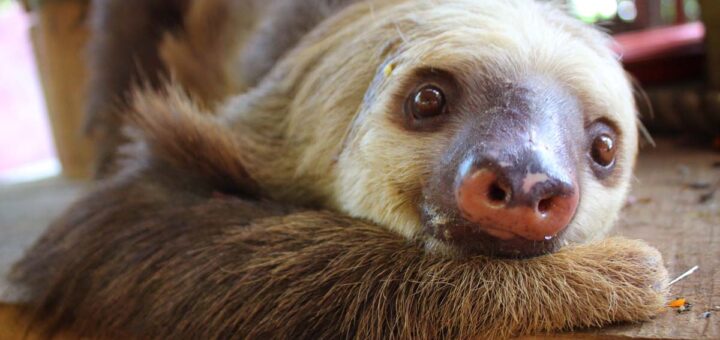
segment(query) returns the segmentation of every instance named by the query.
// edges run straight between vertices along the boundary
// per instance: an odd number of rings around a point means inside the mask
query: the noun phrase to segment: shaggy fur
[[[184,30],[177,34],[168,34],[159,48],[161,54],[171,73],[196,99],[208,106],[213,106],[230,95],[244,91],[258,84],[284,54],[293,48],[300,41],[302,37],[324,20],[348,5],[360,0],[207,0],[192,2],[184,20]]]
[[[616,238],[589,245],[567,247],[557,253],[527,260],[502,260],[479,257],[454,259],[424,252],[422,243],[410,242],[388,229],[329,212],[304,210],[268,202],[217,193],[229,188],[215,178],[242,179],[242,170],[226,165],[241,161],[231,140],[211,116],[196,114],[180,95],[144,97],[139,108],[146,111],[138,119],[148,147],[135,149],[123,172],[103,183],[61,217],[13,270],[11,280],[28,289],[29,309],[48,332],[69,328],[79,335],[113,338],[227,338],[239,335],[248,338],[467,338],[471,336],[494,338],[603,325],[613,322],[646,320],[662,307],[667,277],[659,252],[641,242]],[[192,150],[216,150],[213,156],[190,152],[181,145],[192,139]],[[216,133],[195,135],[198,126]]]
[[[132,86],[142,83],[158,86],[168,76],[166,65],[161,59],[158,46],[166,34],[181,29],[184,12],[188,4],[188,0],[125,0],[121,1],[109,0],[94,0],[91,7],[91,21],[92,35],[88,45],[88,57],[90,74],[86,124],[87,133],[94,139],[97,151],[97,173],[100,177],[112,173],[117,147],[126,141],[118,127],[122,121],[122,112],[127,110],[128,95]]]
[[[92,3],[92,37],[89,42],[90,96],[87,108],[87,131],[98,147],[97,170],[99,177],[111,174],[115,169],[116,149],[127,141],[118,129],[128,108],[129,96],[136,85],[145,84],[157,87],[172,78],[181,83],[196,103],[206,108],[212,108],[230,95],[242,92],[257,84],[286,52],[294,47],[303,36],[320,22],[356,0],[169,0],[153,1],[99,0]]]

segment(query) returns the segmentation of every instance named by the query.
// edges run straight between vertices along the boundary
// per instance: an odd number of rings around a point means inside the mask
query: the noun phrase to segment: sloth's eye
[[[615,145],[615,141],[610,135],[606,134],[602,134],[596,137],[595,137],[592,143],[591,154],[594,161],[599,165],[605,167],[610,166],[614,162],[616,150]]]
[[[600,120],[595,122],[588,127],[588,155],[590,159],[592,170],[599,179],[604,179],[611,175],[616,164],[616,157],[618,150],[616,130],[612,127],[610,123],[603,120]]]
[[[440,115],[445,111],[446,102],[444,93],[438,87],[431,85],[427,85],[418,90],[411,99],[410,107],[413,118],[420,119],[428,118]]]

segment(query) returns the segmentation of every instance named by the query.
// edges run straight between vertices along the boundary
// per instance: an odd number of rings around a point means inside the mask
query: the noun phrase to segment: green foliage
[[[0,11],[1,11],[7,8],[9,4],[10,4],[12,0],[0,0]]]
[[[618,4],[616,0],[570,0],[570,8],[575,15],[584,21],[591,23],[610,19],[616,16],[617,12],[617,6]]]

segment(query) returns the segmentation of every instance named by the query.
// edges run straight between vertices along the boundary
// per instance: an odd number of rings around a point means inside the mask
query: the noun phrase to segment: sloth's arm
[[[240,334],[249,338],[335,337],[339,334],[354,334],[361,338],[386,338],[390,335],[408,338],[500,337],[648,319],[662,307],[666,275],[659,252],[642,242],[615,238],[591,245],[568,247],[554,254],[527,260],[502,260],[482,258],[454,260],[426,254],[421,247],[381,228],[328,212],[290,212],[284,207],[213,194],[211,187],[198,186],[187,173],[164,169],[125,173],[100,187],[69,210],[29,252],[15,268],[11,280],[28,288],[29,303],[39,321],[53,330],[70,327],[81,335],[130,335],[154,338],[214,338]]]

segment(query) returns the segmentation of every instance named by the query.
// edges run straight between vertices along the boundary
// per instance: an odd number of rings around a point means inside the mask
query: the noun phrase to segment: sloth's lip
[[[462,254],[468,256],[483,255],[488,257],[521,259],[534,257],[552,253],[560,249],[562,232],[550,239],[540,240],[530,240],[509,231],[487,226],[481,226],[462,219],[452,221],[442,225],[429,226],[427,222],[425,231],[436,230],[435,233],[430,233],[435,239],[452,247]],[[468,231],[455,234],[450,231],[464,229]]]
[[[497,238],[501,240],[507,241],[515,239],[521,239],[521,240],[538,242],[545,241],[550,241],[562,235],[566,229],[570,226],[571,223],[567,223],[561,230],[561,231],[554,235],[549,235],[545,236],[543,240],[539,240],[531,239],[520,234],[512,230],[507,229],[503,229],[489,225],[475,225],[476,232],[482,232]]]
[[[479,226],[478,229],[479,232],[484,232],[494,237],[498,238],[502,240],[509,240],[517,238],[523,238],[522,236],[515,233],[509,230],[492,227],[486,226]]]
[[[457,211],[450,209],[444,209],[440,206],[424,202],[420,207],[422,224],[426,235],[448,246],[458,253],[467,256],[481,255],[500,258],[529,258],[555,252],[560,249],[563,244],[563,236],[572,223],[573,218],[561,231],[549,238],[534,240],[526,238],[512,230],[502,229],[492,224],[490,220],[486,220],[482,223],[472,222],[465,218]]]

